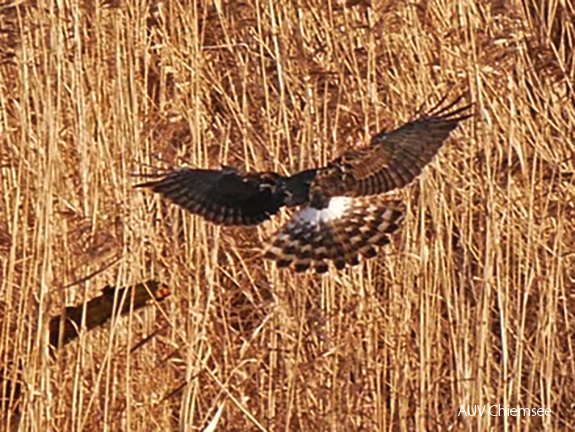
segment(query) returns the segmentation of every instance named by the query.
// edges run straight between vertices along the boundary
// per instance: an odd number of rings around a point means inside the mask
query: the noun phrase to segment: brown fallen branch
[[[102,289],[101,295],[88,301],[86,305],[82,304],[78,306],[67,307],[64,313],[51,319],[49,325],[49,336],[50,344],[56,348],[67,344],[77,338],[82,324],[82,318],[85,310],[85,329],[89,330],[101,326],[111,319],[116,314],[122,315],[127,313],[131,310],[137,310],[149,304],[154,300],[160,302],[171,294],[167,285],[151,280],[128,287],[120,288],[108,286]],[[118,314],[117,309],[125,293],[127,296]],[[114,301],[116,294],[118,299],[115,306]],[[126,289],[132,291],[126,293]]]
[[[103,288],[100,295],[84,304],[72,307],[67,307],[64,313],[54,317],[50,320],[49,327],[50,332],[49,336],[50,344],[56,349],[69,343],[78,337],[84,311],[86,308],[85,329],[89,330],[101,326],[111,319],[113,315],[118,315],[117,309],[124,295],[128,296],[123,302],[119,315],[125,314],[132,310],[137,310],[155,301],[161,302],[171,294],[168,286],[157,281],[151,280],[128,287],[120,288],[109,286]],[[0,413],[10,410],[14,413],[18,413],[21,394],[21,364],[15,369],[12,362],[0,369]],[[117,294],[118,300],[114,306],[114,299]]]

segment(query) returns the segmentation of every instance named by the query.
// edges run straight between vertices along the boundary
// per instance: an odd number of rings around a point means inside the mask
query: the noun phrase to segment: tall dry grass
[[[14,0],[0,5],[0,310],[1,428],[8,430],[54,431],[257,430],[280,431],[575,430],[575,296],[575,110],[574,7],[571,1],[291,1],[142,1]],[[380,129],[402,124],[426,101],[435,101],[448,90],[466,92],[475,105],[476,117],[463,123],[427,173],[407,192],[408,216],[393,245],[376,259],[356,269],[319,276],[280,272],[259,257],[259,244],[281,223],[280,219],[259,228],[217,228],[133,187],[132,173],[146,171],[146,165],[189,164],[203,167],[225,165],[288,172],[321,164]],[[173,294],[165,303],[113,320],[106,328],[82,333],[80,340],[51,355],[48,343],[49,317],[94,297],[105,284],[128,286],[151,278],[168,284]],[[550,417],[458,416],[460,406],[470,404],[552,409]]]

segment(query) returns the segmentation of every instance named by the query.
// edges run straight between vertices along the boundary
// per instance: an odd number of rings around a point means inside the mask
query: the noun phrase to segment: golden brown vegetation
[[[569,0],[391,1],[144,1],[14,0],[0,4],[0,342],[0,365],[20,365],[21,369],[2,368],[0,429],[72,431],[257,430],[280,431],[575,430],[575,179],[574,6]],[[260,258],[258,245],[281,221],[256,229],[216,228],[154,197],[133,190],[133,174],[158,163],[155,153],[170,164],[188,163],[204,167],[224,164],[283,172],[319,165],[378,130],[408,120],[425,100],[435,101],[448,90],[468,91],[477,116],[461,126],[423,178],[408,191],[408,216],[393,246],[361,268],[322,276],[281,273]],[[49,317],[97,295],[102,285],[130,286],[151,277],[167,284],[173,294],[166,302],[115,320],[106,328],[86,332],[52,358],[49,348]],[[457,416],[461,405],[551,408],[550,417]],[[15,378],[23,385],[17,398],[11,391]]]

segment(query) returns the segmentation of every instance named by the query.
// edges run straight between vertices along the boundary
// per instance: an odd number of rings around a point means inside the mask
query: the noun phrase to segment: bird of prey
[[[327,272],[330,260],[339,269],[359,263],[359,256],[369,258],[376,255],[376,248],[390,242],[389,236],[396,231],[404,216],[404,206],[401,201],[390,199],[388,192],[402,188],[413,182],[431,161],[447,138],[461,121],[470,117],[470,104],[456,109],[461,96],[448,104],[444,104],[446,97],[426,113],[418,115],[411,121],[392,131],[382,131],[373,137],[369,146],[347,151],[324,167],[309,169],[290,176],[284,176],[274,172],[245,172],[225,166],[218,170],[207,169],[173,168],[161,174],[145,175],[155,179],[135,186],[150,189],[192,213],[200,216],[213,223],[225,225],[256,225],[276,214],[282,206],[301,208],[272,238],[264,256],[275,261],[278,267],[290,267],[299,273],[312,268],[319,273]]]

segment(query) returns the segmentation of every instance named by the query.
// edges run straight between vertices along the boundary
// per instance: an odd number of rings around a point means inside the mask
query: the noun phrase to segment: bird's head
[[[281,181],[283,190],[285,195],[284,202],[286,206],[293,206],[302,205],[308,203],[310,199],[310,187],[316,175],[316,169],[310,169],[298,173],[290,177],[284,177]]]

